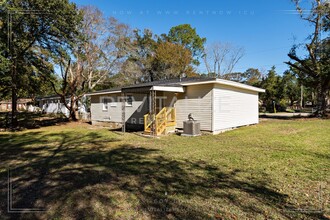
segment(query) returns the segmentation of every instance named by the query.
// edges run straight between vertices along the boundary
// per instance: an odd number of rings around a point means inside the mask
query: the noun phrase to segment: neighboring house
[[[102,124],[106,123],[116,127],[126,126],[123,128],[144,130],[158,134],[164,134],[169,130],[165,127],[178,128],[183,128],[183,122],[187,120],[190,113],[192,114],[194,119],[200,122],[202,130],[215,133],[241,126],[259,123],[258,112],[258,93],[266,90],[231,81],[219,79],[184,78],[179,79],[146,83],[129,86],[121,88],[98,91],[88,94],[91,98],[91,118],[92,124]]]
[[[32,99],[24,98],[17,100],[17,110],[20,111],[26,111],[28,108],[28,104],[32,102]],[[12,109],[12,100],[2,100],[4,101],[0,101],[0,111],[11,111]]]
[[[39,101],[39,106],[42,112],[49,114],[51,113],[58,114],[63,114],[68,117],[69,117],[69,111],[61,101],[59,96],[57,95],[51,95],[53,96],[49,96],[37,98],[38,103]],[[78,112],[81,113],[87,113],[87,107],[80,102],[78,104]],[[68,98],[67,97],[66,102],[70,107],[70,99]]]

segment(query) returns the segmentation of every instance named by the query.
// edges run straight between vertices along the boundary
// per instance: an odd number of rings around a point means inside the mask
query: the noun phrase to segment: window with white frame
[[[108,111],[109,107],[108,109],[109,105],[111,107],[116,107],[117,105],[117,103],[114,97],[101,97],[101,102],[103,105],[103,111]]]
[[[133,96],[131,95],[127,95],[126,102],[126,106],[132,106],[133,102]]]
[[[109,99],[105,97],[102,98],[103,107],[103,111],[107,111],[108,109],[108,105],[109,101],[108,103]]]
[[[116,102],[115,98],[112,98],[110,102],[110,107],[117,107],[117,100]]]

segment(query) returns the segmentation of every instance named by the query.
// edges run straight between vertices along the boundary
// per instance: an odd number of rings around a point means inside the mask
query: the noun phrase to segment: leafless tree
[[[242,58],[244,56],[245,52],[244,48],[242,47],[233,46],[232,44],[228,43],[216,42],[207,47],[207,48],[204,53],[204,57],[203,57],[206,68],[209,74],[214,74],[218,77],[220,78],[225,74],[233,73],[232,72],[233,70],[237,64]]]
[[[84,21],[82,27],[82,32],[87,39],[84,42],[81,48],[77,48],[77,52],[76,57],[81,57],[80,61],[82,67],[79,72],[87,83],[87,90],[92,90],[97,85],[106,79],[107,76],[117,73],[125,59],[126,51],[131,44],[129,42],[131,38],[132,32],[128,25],[119,22],[114,18],[106,19],[99,10],[90,6],[82,8],[84,12]]]
[[[55,83],[51,81],[54,91],[60,96],[62,101],[70,112],[70,117],[76,121],[77,102],[85,93],[92,90],[97,85],[103,82],[107,77],[117,73],[125,59],[126,53],[126,47],[129,47],[132,32],[126,24],[119,23],[115,18],[105,18],[101,11],[94,7],[88,6],[81,8],[84,18],[82,23],[79,27],[79,30],[81,38],[75,46],[74,46],[70,57],[61,57],[57,58],[57,62],[60,67],[61,71],[62,84],[60,89],[56,88]],[[70,104],[65,103],[65,100],[70,97]]]

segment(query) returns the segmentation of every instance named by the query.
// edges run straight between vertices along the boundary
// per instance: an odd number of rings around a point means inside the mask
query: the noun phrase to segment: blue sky
[[[287,54],[294,42],[299,43],[304,42],[312,30],[308,23],[300,19],[298,15],[294,13],[294,4],[289,0],[202,0],[198,1],[194,0],[117,0],[72,0],[79,5],[93,5],[98,7],[107,16],[112,16],[134,28],[142,29],[147,28],[151,29],[155,34],[167,33],[171,27],[184,23],[188,23],[195,27],[199,35],[207,38],[207,45],[218,41],[225,42],[229,42],[235,45],[244,47],[246,52],[244,57],[237,66],[235,71],[244,71],[250,67],[258,68],[264,71],[270,69],[272,65],[275,65],[277,70],[280,74],[288,68],[283,62],[288,60]],[[200,71],[205,70],[203,62],[199,68]]]

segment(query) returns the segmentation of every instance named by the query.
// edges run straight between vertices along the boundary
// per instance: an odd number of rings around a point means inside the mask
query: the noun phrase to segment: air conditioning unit
[[[193,120],[187,120],[189,121],[184,121],[183,124],[183,131],[182,136],[197,136],[201,134],[200,127],[200,122]]]

